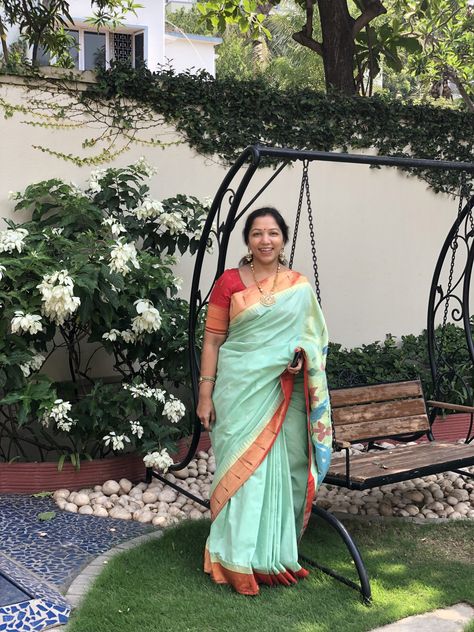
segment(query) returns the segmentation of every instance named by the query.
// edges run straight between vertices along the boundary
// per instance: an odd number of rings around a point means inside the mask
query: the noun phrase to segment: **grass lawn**
[[[424,525],[391,521],[387,523],[346,522],[360,548],[371,578],[373,606],[364,606],[356,592],[314,569],[308,579],[288,588],[262,588],[258,597],[239,596],[226,586],[216,586],[202,571],[202,553],[209,526],[207,521],[183,523],[175,528],[167,530],[161,539],[152,541],[114,558],[99,577],[78,610],[72,616],[67,632],[220,632],[230,630],[234,632],[360,632],[414,614],[464,601],[474,605],[474,521]],[[342,544],[330,528],[318,522],[311,525],[303,539],[302,552],[339,571],[356,575]]]

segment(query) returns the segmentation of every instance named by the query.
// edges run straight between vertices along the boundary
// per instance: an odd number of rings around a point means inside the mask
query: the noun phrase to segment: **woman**
[[[262,208],[249,213],[243,233],[248,252],[240,268],[227,270],[217,281],[211,294],[202,353],[197,414],[204,427],[211,431],[217,466],[211,493],[212,524],[205,552],[205,570],[215,582],[231,584],[240,594],[258,595],[260,584],[292,584],[309,573],[298,564],[297,543],[307,524],[316,491],[328,469],[331,450],[331,424],[324,363],[327,349],[327,333],[323,317],[315,296],[306,278],[284,266],[283,246],[288,242],[288,228],[279,212],[272,208]],[[301,356],[293,368],[292,361],[296,350],[301,350]]]

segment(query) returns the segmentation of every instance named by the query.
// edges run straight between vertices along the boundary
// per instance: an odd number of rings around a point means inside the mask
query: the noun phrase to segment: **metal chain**
[[[294,258],[297,238],[302,207],[303,198],[305,187],[305,183],[308,178],[308,161],[303,161],[303,172],[296,215],[292,244],[289,262],[289,268],[292,269],[293,265]]]
[[[303,164],[303,171],[300,190],[297,210],[292,244],[289,262],[290,269],[293,265],[302,207],[303,201],[303,197],[305,194],[307,207],[311,247],[315,286],[316,293],[319,304],[321,305],[321,300],[317,257],[313,214],[308,172],[309,161],[304,159]]]
[[[311,197],[308,177],[307,172],[308,164],[306,160],[306,179],[305,183],[306,187],[306,192],[307,208],[309,223],[310,237],[312,257],[315,283],[316,294],[321,307],[321,299],[319,282],[319,278],[317,257],[315,239],[315,235],[313,219],[313,215]]]

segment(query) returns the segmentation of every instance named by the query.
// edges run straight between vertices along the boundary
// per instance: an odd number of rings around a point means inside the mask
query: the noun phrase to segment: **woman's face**
[[[284,244],[282,232],[274,218],[270,214],[262,217],[257,217],[253,222],[249,233],[248,244],[254,258],[254,262],[258,262],[264,265],[268,265],[276,262]]]

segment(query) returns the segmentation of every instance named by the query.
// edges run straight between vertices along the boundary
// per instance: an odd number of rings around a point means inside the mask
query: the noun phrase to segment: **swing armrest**
[[[454,404],[443,402],[432,400],[430,400],[425,403],[434,408],[438,408],[446,410],[452,410],[460,412],[470,413],[474,413],[474,406],[469,406]]]
[[[339,440],[336,439],[335,443],[336,447],[340,450],[345,449],[349,449],[351,446],[350,442]]]

